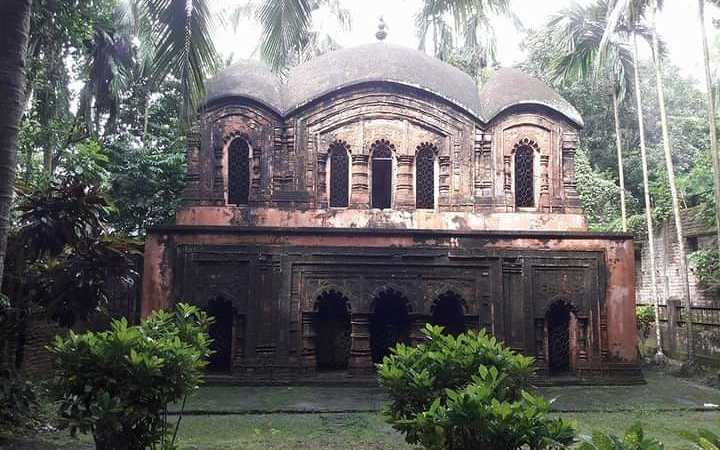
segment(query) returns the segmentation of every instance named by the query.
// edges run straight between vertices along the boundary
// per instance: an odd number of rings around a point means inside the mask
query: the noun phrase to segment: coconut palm
[[[623,231],[627,231],[627,227],[621,129],[619,119],[619,106],[634,82],[638,109],[638,118],[645,199],[646,223],[648,234],[652,289],[656,314],[656,324],[657,350],[659,359],[663,355],[658,311],[659,307],[659,296],[657,288],[653,224],[649,191],[648,167],[645,141],[644,122],[636,59],[636,45],[628,46],[628,34],[620,22],[612,33],[607,33],[609,6],[607,0],[599,0],[589,6],[583,6],[576,4],[562,11],[548,23],[556,42],[560,43],[559,54],[553,65],[552,71],[556,79],[562,80],[595,78],[601,76],[610,81],[610,93],[613,105],[621,202],[621,215]],[[638,33],[648,37],[644,29],[637,29]]]
[[[632,83],[632,73],[634,69],[631,50],[619,35],[615,36],[604,54],[599,53],[600,44],[607,24],[608,5],[606,0],[600,0],[590,5],[584,6],[575,3],[570,7],[561,11],[550,20],[548,27],[553,36],[553,41],[558,43],[558,52],[551,68],[552,77],[557,81],[563,82],[581,79],[596,81],[598,77],[610,81],[610,94],[613,106],[621,203],[621,219],[623,232],[627,232],[627,221],[622,150],[622,139],[619,115],[619,107]]]
[[[516,27],[521,27],[520,22],[513,12],[511,6],[511,0],[424,0],[422,7],[416,18],[416,26],[421,49],[424,50],[428,38],[432,36],[433,48],[433,54],[440,59],[448,60],[452,51],[456,46],[456,41],[460,37],[463,48],[469,55],[470,60],[482,70],[491,65],[495,59],[496,47],[496,42],[492,18],[496,16],[505,16],[512,19]]]
[[[316,55],[340,47],[331,37],[312,30],[312,13],[321,8],[328,8],[330,13],[340,24],[345,30],[350,28],[350,19],[349,12],[341,6],[339,0],[263,0],[260,4],[241,7],[234,14],[236,22],[238,16],[251,14],[256,16],[262,27],[260,50],[261,57],[267,62],[274,71],[282,73],[290,66],[296,63],[302,62]]]
[[[715,216],[718,248],[720,251],[720,158],[717,139],[716,114],[715,99],[713,93],[713,83],[710,66],[710,60],[705,22],[705,18],[704,9],[706,0],[698,0],[698,15],[701,32],[703,50],[706,87],[708,95],[708,113],[710,144],[710,149],[712,156],[713,167],[715,178],[714,186],[715,200]],[[720,6],[720,0],[710,0],[714,4]]]
[[[617,0],[614,4],[608,19],[608,27],[603,38],[602,48],[606,48],[610,36],[613,31],[620,23],[623,18],[636,39],[638,29],[645,17],[650,15],[650,24],[649,28],[652,38],[652,47],[661,124],[664,155],[666,168],[671,195],[681,271],[687,316],[687,342],[688,366],[693,367],[695,362],[694,339],[692,317],[692,300],[690,294],[687,259],[684,235],[680,212],[680,203],[677,188],[668,129],[668,124],[662,73],[663,56],[655,22],[658,11],[662,8],[663,0]],[[656,308],[656,322],[658,316]]]
[[[31,0],[4,0],[0,5],[0,289],[2,284],[9,226],[10,207],[12,201],[16,167],[18,130],[25,99],[25,75],[26,53],[29,36],[29,27],[31,11]]]

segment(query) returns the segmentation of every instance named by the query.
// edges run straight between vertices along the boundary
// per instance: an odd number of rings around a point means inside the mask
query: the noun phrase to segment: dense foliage
[[[177,432],[177,425],[173,430],[167,422],[167,409],[169,404],[183,399],[199,387],[209,351],[210,340],[207,334],[210,319],[195,307],[179,304],[174,312],[158,311],[137,326],[129,326],[125,319],[115,320],[108,331],[76,334],[71,331],[67,338],[57,337],[51,348],[56,364],[54,390],[59,403],[59,413],[63,423],[73,432],[92,433],[98,450],[144,450],[150,448],[172,448]]]
[[[655,315],[654,306],[648,305],[638,305],[636,308],[636,318],[638,330],[642,338],[647,338],[655,325]]]
[[[577,448],[580,450],[663,450],[664,447],[662,443],[654,439],[646,437],[641,424],[635,423],[625,432],[622,438],[610,433],[605,433],[597,431],[593,432],[592,436],[581,436],[582,444]]]
[[[31,418],[37,406],[37,399],[35,391],[32,384],[20,376],[14,371],[8,368],[0,368],[0,428],[5,429],[22,425]]]
[[[549,403],[542,398],[525,390],[532,371],[533,360],[511,351],[483,330],[479,332],[471,331],[455,337],[443,334],[442,328],[427,325],[423,332],[427,340],[415,348],[399,343],[378,367],[379,381],[390,395],[391,403],[386,412],[389,422],[406,437],[407,442],[431,449],[453,449],[485,448],[514,450],[526,446],[533,449],[558,448],[573,441],[574,429],[561,419],[548,419]]]

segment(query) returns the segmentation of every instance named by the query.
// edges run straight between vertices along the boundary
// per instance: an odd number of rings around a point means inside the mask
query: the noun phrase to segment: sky
[[[315,28],[329,32],[344,48],[376,41],[375,34],[380,16],[384,17],[388,33],[386,41],[400,45],[416,48],[418,44],[413,20],[421,5],[421,0],[340,0],[342,6],[350,11],[352,26],[349,31],[340,29],[333,20],[320,14],[313,18]],[[658,19],[658,28],[663,38],[668,43],[670,60],[681,68],[683,75],[703,80],[702,53],[699,28],[697,24],[697,0],[665,0],[665,7]],[[246,20],[238,28],[237,32],[218,30],[217,37],[218,48],[225,58],[251,58],[259,40],[260,30],[258,25]],[[526,28],[538,28],[556,12],[572,4],[573,0],[513,0],[514,10]],[[496,26],[499,64],[503,66],[511,66],[524,58],[524,51],[521,47],[523,33],[516,30],[508,19],[497,19]],[[712,18],[720,19],[720,12],[717,8],[708,6],[705,11],[711,43],[717,33],[711,25]],[[215,0],[217,8],[246,3],[242,0]],[[641,53],[649,56],[649,49],[641,49]],[[591,0],[576,0],[580,3],[587,3]]]

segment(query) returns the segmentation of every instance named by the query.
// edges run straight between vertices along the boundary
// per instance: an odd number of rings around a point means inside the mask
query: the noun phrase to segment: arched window
[[[438,297],[434,303],[432,309],[432,316],[430,322],[434,325],[438,325],[443,327],[445,333],[456,336],[466,331],[464,312],[464,307],[462,298],[453,292],[446,292]]]
[[[416,155],[416,208],[423,209],[433,209],[435,206],[435,173],[434,156],[435,148],[432,144],[424,143],[419,146]]]
[[[372,146],[372,191],[371,204],[372,208],[385,209],[391,208],[392,185],[392,144],[383,139],[375,142]]]
[[[534,195],[534,147],[529,144],[533,141],[529,143],[522,142],[515,146],[514,166],[515,182],[515,199],[516,207],[534,207],[535,200]]]
[[[250,151],[249,146],[246,140],[241,138],[236,138],[230,144],[228,151],[228,204],[244,205],[248,204],[250,185]]]
[[[349,184],[348,180],[349,162],[347,144],[343,143],[336,143],[331,146],[329,153],[330,165],[330,187],[329,198],[331,207],[347,207],[349,199]]]

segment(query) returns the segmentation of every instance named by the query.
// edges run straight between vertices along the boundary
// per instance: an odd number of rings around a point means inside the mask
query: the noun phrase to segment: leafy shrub
[[[638,305],[636,308],[636,318],[638,330],[643,338],[647,338],[655,324],[655,314],[654,307],[650,305]]]
[[[582,443],[577,450],[663,450],[664,447],[662,443],[654,439],[646,438],[643,430],[641,424],[635,422],[625,433],[622,439],[612,434],[607,434],[597,431],[593,432],[592,436],[580,436]]]
[[[532,371],[533,359],[518,354],[508,349],[484,331],[477,332],[471,331],[455,337],[443,334],[441,327],[427,325],[423,331],[428,341],[414,348],[399,343],[377,368],[380,382],[389,391],[391,402],[385,413],[395,429],[403,433],[408,443],[421,445],[429,449],[448,449],[491,448],[497,450],[510,450],[528,446],[533,449],[559,448],[574,441],[574,429],[560,419],[548,419],[549,403],[542,398],[525,391]]]
[[[706,429],[698,429],[697,432],[682,431],[680,435],[692,443],[690,448],[694,450],[720,450],[720,435]]]
[[[720,256],[716,248],[706,249],[696,251],[690,254],[689,258],[693,269],[698,279],[700,287],[710,291],[715,297],[720,297]]]
[[[12,370],[4,369],[0,371],[0,428],[7,428],[23,425],[32,415],[34,410],[37,405],[37,398],[32,385],[29,381],[25,380]]]
[[[183,399],[198,387],[202,380],[202,372],[209,354],[209,339],[207,332],[210,321],[207,315],[192,306],[179,304],[174,312],[157,311],[138,326],[128,326],[126,319],[112,321],[110,330],[102,332],[89,332],[79,335],[72,332],[64,339],[58,336],[50,349],[55,356],[57,369],[54,382],[54,392],[60,402],[59,410],[62,423],[74,434],[78,432],[92,433],[98,450],[143,450],[147,448],[173,448],[177,427],[172,433],[167,424],[167,404]]]

